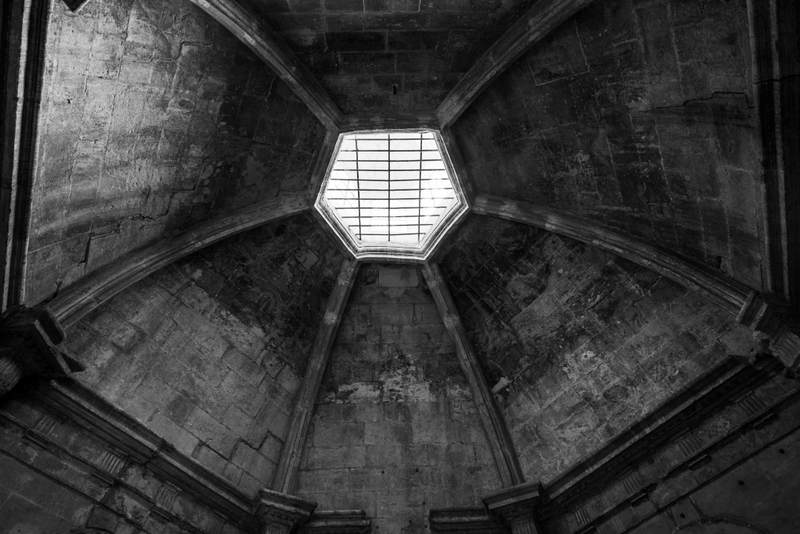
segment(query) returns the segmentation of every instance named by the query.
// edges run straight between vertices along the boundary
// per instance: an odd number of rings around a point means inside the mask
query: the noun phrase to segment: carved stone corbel
[[[291,495],[267,489],[262,489],[259,494],[259,498],[256,504],[256,513],[262,525],[262,534],[289,534],[297,527],[307,522],[317,505],[316,503],[304,500],[296,496]]]
[[[53,378],[66,376],[73,372],[81,369],[79,364],[67,356],[58,346],[64,339],[64,332],[54,317],[44,309],[13,307],[0,316],[0,398],[10,392],[24,376],[39,376],[45,378]]]
[[[779,359],[788,369],[796,371],[800,363],[800,324],[789,315],[787,305],[771,299],[766,296],[753,292],[742,307],[737,317],[738,322],[753,329],[760,338],[761,346],[758,351],[767,353]]]
[[[484,503],[490,513],[500,517],[510,527],[512,534],[538,534],[536,518],[536,510],[541,498],[541,488],[539,483],[526,483],[504,489],[501,491],[484,498]]]

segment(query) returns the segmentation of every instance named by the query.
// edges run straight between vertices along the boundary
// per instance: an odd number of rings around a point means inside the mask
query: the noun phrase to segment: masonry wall
[[[499,398],[526,477],[546,483],[632,425],[729,354],[749,355],[753,335],[725,312],[704,301],[702,297],[643,268],[580,243],[528,226],[473,215],[457,232],[451,244],[443,250],[441,264],[468,333],[482,361],[490,384],[507,383]]]
[[[427,511],[431,508],[480,505],[480,498],[500,485],[468,385],[456,359],[455,351],[417,267],[366,265],[362,266],[331,355],[317,404],[300,471],[298,493],[319,502],[320,509],[347,508],[364,509],[373,521],[373,532],[408,534],[426,532]]]
[[[240,42],[188,0],[113,0],[89,3],[77,13],[70,12],[62,1],[51,2],[38,146],[26,284],[26,303],[34,304],[130,250],[183,230],[195,223],[259,201],[306,189],[315,157],[325,135],[320,123],[277,77]]]
[[[308,356],[343,256],[310,216],[299,216],[246,233],[211,247],[132,286],[95,311],[67,333],[70,351],[88,368],[79,379],[193,459],[251,495],[269,484],[287,431],[294,398],[303,377]]]
[[[799,488],[792,474],[797,469],[800,420],[800,382],[775,360],[762,357],[751,363],[732,358],[700,380],[713,387],[698,385],[676,397],[675,401],[643,422],[634,440],[623,440],[595,456],[589,463],[567,473],[545,490],[552,497],[540,512],[542,530],[550,534],[592,533],[609,534],[628,532],[653,534],[670,533],[789,533],[797,530],[800,519],[796,503]]]
[[[148,466],[148,459],[127,457],[117,448],[99,435],[79,426],[37,400],[34,388],[25,383],[15,395],[0,402],[0,534],[46,534],[108,532],[119,534],[210,533],[240,534],[243,530],[235,524],[242,518],[227,518],[177,486],[175,481],[159,475]]]
[[[747,4],[744,0],[655,0],[651,1],[615,0],[593,3],[526,54],[492,84],[453,127],[471,179],[479,191],[571,211],[718,269],[758,289],[765,284],[762,244],[763,193],[760,138],[755,104]]]
[[[262,16],[269,26],[279,31],[294,52],[320,81],[345,113],[397,114],[432,113],[448,92],[473,63],[533,1],[529,0],[448,1],[444,0],[328,0],[320,1],[289,0],[246,0],[242,3]]]
[[[797,506],[797,499],[800,494],[800,481],[796,475],[800,462],[800,430],[795,430],[738,465],[722,476],[666,509],[656,516],[630,531],[636,534],[749,534],[753,533],[766,534],[790,533],[800,531],[800,511]]]

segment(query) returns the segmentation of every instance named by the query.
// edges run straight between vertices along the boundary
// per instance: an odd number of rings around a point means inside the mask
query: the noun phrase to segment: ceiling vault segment
[[[769,337],[772,353],[788,366],[800,366],[800,334],[786,302],[768,295],[763,295],[731,277],[708,270],[652,245],[604,227],[586,219],[545,206],[482,194],[474,200],[472,208],[475,213],[492,216],[537,227],[602,249],[638,264],[703,295],[736,318],[738,322]]]
[[[190,0],[227,29],[249,48],[277,74],[320,121],[328,129],[338,130],[341,119],[341,112],[328,93],[306,67],[289,49],[275,32],[265,26],[263,22],[259,23],[256,15],[249,12],[234,0]]]
[[[753,291],[747,286],[731,278],[705,270],[652,245],[604,227],[595,222],[547,206],[482,194],[475,199],[473,207],[475,213],[492,216],[533,226],[592,245],[613,253],[656,272],[686,287],[704,293],[714,302],[734,315],[739,313]]]
[[[441,103],[436,112],[442,128],[453,124],[476,98],[498,75],[504,71],[530,47],[543,39],[563,23],[590,4],[594,0],[539,0],[524,14],[484,53],[458,82]]]
[[[73,325],[90,312],[120,292],[160,269],[182,258],[220,241],[245,231],[310,209],[310,203],[304,195],[287,195],[279,198],[255,204],[230,215],[217,218],[200,224],[176,236],[136,250],[105,267],[81,279],[56,296],[46,306],[64,327]]]
[[[460,316],[438,265],[434,263],[427,263],[422,270],[426,281],[444,324],[455,345],[459,363],[468,380],[474,401],[502,483],[504,487],[516,486],[524,481],[523,473],[511,438],[504,419],[489,388],[476,354],[466,335]]]
[[[302,455],[318,394],[336,336],[358,273],[359,264],[356,260],[345,259],[342,264],[339,276],[327,303],[323,320],[312,347],[305,375],[294,405],[288,435],[282,449],[278,465],[271,486],[273,490],[289,494],[295,489],[297,473],[302,459]]]

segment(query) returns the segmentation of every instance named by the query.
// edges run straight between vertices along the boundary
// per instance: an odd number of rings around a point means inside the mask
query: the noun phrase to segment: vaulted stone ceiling
[[[331,93],[335,101],[345,113],[369,112],[378,113],[433,111],[448,92],[475,61],[532,2],[528,0],[492,0],[475,2],[418,0],[246,0],[243,4],[259,15],[267,25],[278,30],[292,49]]]
[[[425,532],[430,509],[478,506],[485,495],[523,481],[556,486],[728,361],[729,355],[753,357],[754,338],[765,300],[796,307],[793,239],[777,232],[759,90],[751,17],[745,0],[478,1],[398,0],[251,0],[229,1],[92,0],[76,13],[54,0],[49,21],[23,303],[48,306],[67,327],[67,348],[86,368],[76,379],[172,445],[177,451],[250,498],[266,487],[316,500],[322,509],[364,509],[378,532]],[[444,242],[429,264],[353,263],[310,208],[339,130],[394,123],[412,127],[415,116],[438,121],[474,209]],[[257,34],[232,33],[197,5],[242,9]],[[537,18],[537,5],[554,10],[567,4],[584,8],[550,28]],[[522,31],[513,61],[490,46]],[[580,509],[563,524],[557,533],[585,528]],[[501,72],[485,74],[480,65],[502,64]],[[456,113],[444,113],[448,101],[462,104]],[[253,45],[267,34],[275,48]],[[791,366],[792,348],[779,354]],[[326,98],[337,113],[325,116]]]

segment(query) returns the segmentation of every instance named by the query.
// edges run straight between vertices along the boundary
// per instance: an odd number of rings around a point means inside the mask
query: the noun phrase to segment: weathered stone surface
[[[301,216],[246,233],[199,253],[136,284],[94,312],[68,333],[71,349],[87,369],[80,378],[106,398],[155,431],[183,453],[252,494],[270,481],[289,422],[289,417],[316,330],[321,322],[326,299],[335,281],[341,256],[336,247],[309,216]]]
[[[157,474],[147,462],[154,458],[131,458],[112,445],[107,434],[101,436],[67,419],[39,401],[21,396],[4,402],[0,409],[0,522],[0,533],[35,534],[49,532],[85,532],[72,527],[87,527],[87,532],[133,533],[138,532],[214,532],[241,533],[238,523],[247,524],[247,518],[238,517],[225,519],[215,510],[179,488],[179,482]]]
[[[685,534],[744,534],[768,532],[781,533],[796,532],[800,527],[800,514],[796,505],[797,496],[800,491],[795,473],[800,457],[800,431],[794,430],[734,465],[709,483],[684,496],[675,495],[675,502],[654,514],[651,506],[640,506],[640,524],[627,531],[642,534],[678,533]],[[618,517],[612,517],[597,532],[617,532],[625,524],[635,523],[637,511],[634,507],[629,511],[621,511]],[[754,438],[744,437],[728,445],[731,450],[722,453],[736,458],[735,449],[747,447]]]
[[[469,335],[484,364],[488,379],[502,398],[504,412],[526,476],[545,483],[597,449],[729,354],[748,355],[753,341],[748,330],[735,324],[733,318],[681,287],[635,265],[582,244],[519,224],[472,216],[456,234],[454,242],[443,250],[441,264]]]
[[[761,154],[751,79],[749,32],[745,2],[708,1],[695,8],[682,1],[638,2],[617,0],[596,2],[531,51],[495,81],[453,127],[470,178],[479,192],[534,202],[573,211],[676,252],[704,262],[755,288],[762,288],[762,231]]]
[[[424,532],[429,508],[476,505],[481,496],[500,486],[496,471],[466,382],[455,355],[455,350],[416,266],[367,265],[362,268],[336,341],[317,405],[299,477],[298,493],[318,502],[321,509],[360,508],[373,520],[374,532]]]
[[[345,113],[377,112],[386,113],[432,111],[472,63],[532,1],[526,0],[465,2],[434,0],[398,0],[336,1],[248,0],[243,2],[284,36],[296,54],[301,57],[327,88]]]
[[[184,229],[198,221],[289,192],[304,191],[325,132],[310,112],[245,46],[188,1],[147,0],[143,2],[116,0],[90,3],[77,14],[69,12],[62,2],[53,2],[40,124],[39,164],[34,188],[26,302],[37,303],[57,290],[135,248]]]

